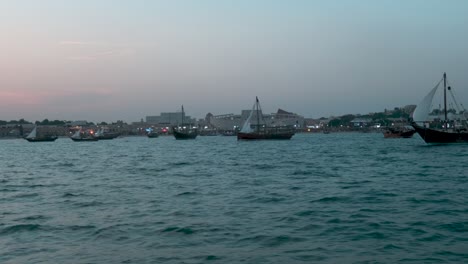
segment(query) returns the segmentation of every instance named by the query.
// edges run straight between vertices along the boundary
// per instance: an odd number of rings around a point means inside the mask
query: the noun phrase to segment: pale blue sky
[[[468,1],[370,1],[295,1],[213,0],[209,1],[93,0],[9,0],[2,0],[0,6],[0,120],[24,118],[31,120],[52,119],[85,119],[93,121],[135,121],[146,116],[179,109],[182,103],[189,115],[202,118],[208,111],[214,114],[239,113],[241,109],[249,109],[258,95],[265,111],[273,112],[280,108],[310,117],[372,112],[419,102],[446,71],[462,103],[468,103]]]

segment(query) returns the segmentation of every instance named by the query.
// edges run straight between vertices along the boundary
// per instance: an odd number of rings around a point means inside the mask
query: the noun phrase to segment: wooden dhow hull
[[[108,133],[110,134],[99,135],[94,137],[98,140],[110,140],[116,138],[121,134],[117,133]]]
[[[237,133],[237,139],[240,140],[287,140],[291,139],[294,134],[295,133],[278,133],[274,134],[262,133],[244,133],[241,132]]]
[[[416,132],[416,130],[409,130],[411,131],[394,132],[386,131],[382,134],[384,134],[384,138],[411,138]]]
[[[417,123],[412,123],[413,127],[416,131],[426,143],[468,143],[468,131],[449,131],[439,130],[428,128],[423,127],[416,124]]]
[[[32,142],[52,142],[54,141],[59,137],[55,136],[50,136],[52,137],[45,137],[29,138],[25,138],[27,141]]]
[[[78,142],[85,142],[94,141],[98,141],[98,139],[94,137],[86,137],[84,138],[71,138],[73,141]]]
[[[174,130],[173,132],[175,139],[180,140],[184,140],[195,139],[198,135],[198,133],[196,132],[182,132]]]

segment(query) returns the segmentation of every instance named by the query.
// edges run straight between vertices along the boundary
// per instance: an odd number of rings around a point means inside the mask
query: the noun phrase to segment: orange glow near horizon
[[[25,106],[32,105],[38,105],[44,102],[43,98],[40,94],[36,94],[33,92],[11,91],[0,91],[0,104],[5,105]]]

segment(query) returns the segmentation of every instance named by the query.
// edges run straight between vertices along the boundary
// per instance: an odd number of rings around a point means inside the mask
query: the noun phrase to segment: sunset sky
[[[23,118],[30,121],[48,119],[103,121],[137,121],[146,116],[179,110],[182,103],[188,115],[201,118],[208,112],[215,114],[239,113],[243,109],[249,109],[258,95],[265,112],[273,112],[280,108],[309,117],[376,112],[388,108],[418,103],[439,80],[445,70],[462,104],[468,104],[468,0],[431,0],[393,1],[354,0],[344,1],[282,0],[172,0],[162,1],[140,0],[0,0],[0,121]]]

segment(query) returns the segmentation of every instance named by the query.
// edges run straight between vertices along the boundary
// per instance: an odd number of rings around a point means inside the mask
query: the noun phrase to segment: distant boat
[[[148,138],[157,138],[159,137],[159,133],[154,131],[150,131],[152,132],[148,132],[147,135]]]
[[[268,139],[279,140],[285,140],[290,139],[295,133],[295,128],[290,126],[286,126],[268,127],[264,119],[261,111],[261,107],[259,101],[257,96],[256,101],[249,116],[243,125],[242,129],[237,133],[237,140],[264,140]],[[256,115],[256,123],[252,124],[253,120],[252,119],[254,112]]]
[[[175,126],[172,128],[174,137],[178,140],[194,139],[198,136],[198,132],[199,133],[197,128],[194,128],[192,124],[185,124],[185,114],[183,104],[182,107],[182,124],[178,126]]]
[[[95,133],[94,137],[99,140],[110,140],[115,138],[119,136],[121,134],[112,132],[107,132],[103,129],[105,128],[101,128]]]
[[[222,131],[220,134],[223,136],[237,136],[238,131],[236,130],[224,130],[226,131]]]
[[[384,128],[383,132],[384,138],[411,138],[416,132],[416,130],[411,128],[403,127],[386,127],[388,128]]]
[[[31,132],[25,137],[26,140],[30,142],[50,142],[54,141],[58,138],[57,136],[47,135],[38,135],[37,130],[37,126],[35,126]]]
[[[424,98],[420,104],[419,103],[413,113],[411,125],[426,143],[468,143],[468,127],[467,120],[465,116],[465,109],[455,101],[456,98],[450,86],[446,86],[448,82],[447,77],[445,72],[442,79],[439,82]],[[435,94],[442,82],[443,82],[443,98],[444,102],[442,112],[438,109],[433,110],[432,113],[443,114],[443,118],[433,118],[432,122],[429,119],[429,115],[431,111],[432,103]],[[451,105],[451,109],[448,109],[447,98],[447,92],[449,92],[453,102]],[[451,114],[453,120],[448,120],[449,113]]]
[[[99,140],[95,137],[89,134],[85,134],[82,130],[81,128],[78,130],[70,137],[73,141],[78,142],[94,141],[98,141]]]
[[[213,129],[207,129],[199,131],[199,135],[202,136],[218,136],[219,134],[217,130]]]

